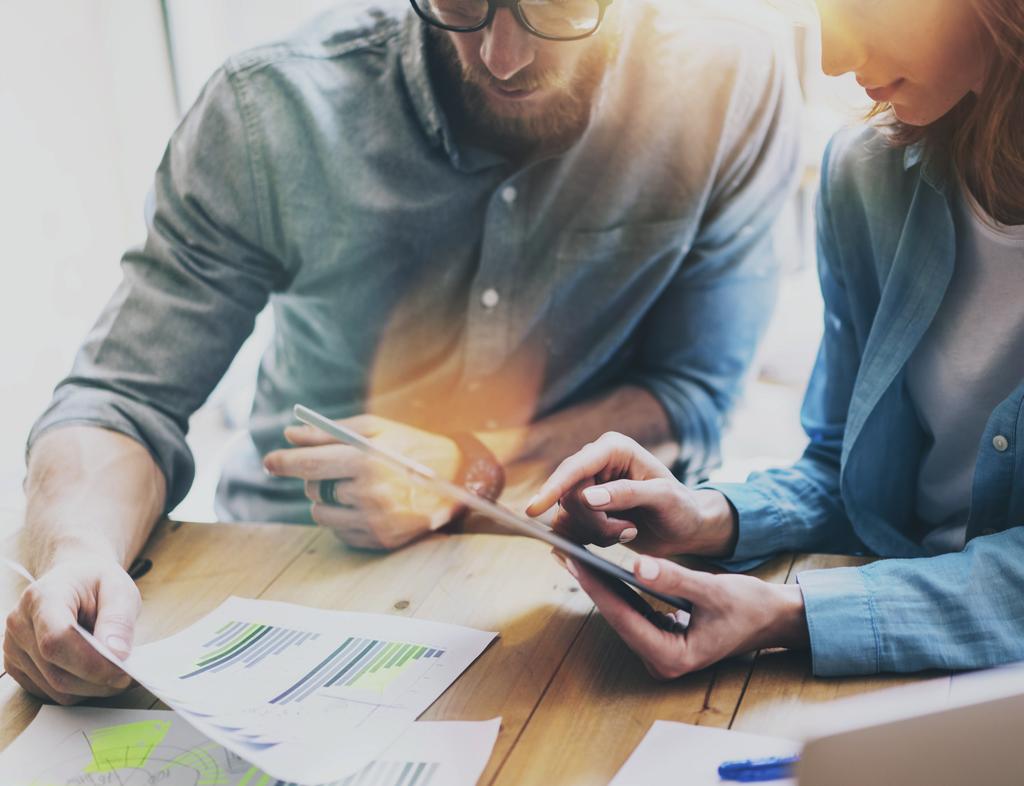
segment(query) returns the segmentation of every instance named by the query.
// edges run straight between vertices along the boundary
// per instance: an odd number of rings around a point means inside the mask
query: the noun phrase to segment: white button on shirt
[[[998,435],[993,438],[993,446],[995,450],[1001,453],[1006,452],[1009,447],[1009,441],[1004,435]]]
[[[485,309],[494,309],[500,303],[500,296],[496,289],[490,288],[482,292],[481,303]]]
[[[508,205],[514,204],[518,196],[516,187],[507,186],[501,190],[501,199]]]

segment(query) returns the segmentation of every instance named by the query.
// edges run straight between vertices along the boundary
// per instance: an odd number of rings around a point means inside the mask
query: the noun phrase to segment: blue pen
[[[783,779],[792,777],[794,765],[799,761],[798,755],[788,757],[773,757],[725,762],[719,766],[718,773],[721,780],[726,781],[750,783]]]

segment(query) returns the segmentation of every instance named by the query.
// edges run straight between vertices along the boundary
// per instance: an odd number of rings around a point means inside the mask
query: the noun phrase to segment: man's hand
[[[734,549],[736,528],[731,509],[723,495],[714,491],[693,491],[678,482],[666,466],[632,439],[617,433],[607,433],[561,463],[531,502],[526,512],[532,516],[541,515],[558,501],[561,506],[552,526],[573,540],[605,546],[621,542],[640,552],[657,556],[669,556],[683,553],[717,557],[729,556]]]
[[[140,595],[133,581],[116,561],[86,552],[81,555],[66,555],[24,591],[16,608],[8,615],[3,650],[6,671],[26,690],[41,699],[69,705],[88,697],[106,697],[122,691],[131,684],[131,678],[96,652],[72,626],[77,621],[89,630],[117,656],[125,659],[131,650],[135,623],[141,607]]]
[[[444,526],[460,511],[458,505],[410,481],[405,474],[309,426],[286,428],[285,437],[296,448],[272,452],[264,458],[264,467],[273,475],[300,478],[305,481],[305,492],[312,504],[312,517],[317,524],[331,529],[346,543],[357,548],[396,549],[424,534]],[[374,416],[361,416],[338,422],[382,445],[425,465],[447,480],[454,480],[460,464],[460,452],[452,439]],[[321,481],[333,481],[332,490],[337,504],[326,504],[321,495]]]
[[[807,648],[809,641],[801,589],[797,586],[772,584],[745,575],[716,575],[686,569],[670,561],[644,557],[637,558],[633,573],[645,586],[663,593],[692,600],[694,607],[691,616],[679,611],[672,615],[679,624],[678,631],[670,631],[653,623],[603,584],[600,580],[577,562],[560,556],[562,562],[593,600],[607,621],[638,656],[652,676],[660,680],[670,680],[704,668],[733,655],[769,647]]]

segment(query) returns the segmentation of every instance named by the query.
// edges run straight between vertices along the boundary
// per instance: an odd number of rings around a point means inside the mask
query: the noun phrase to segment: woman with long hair
[[[609,621],[658,678],[676,677],[738,652],[771,646],[810,647],[814,672],[820,675],[975,668],[1024,659],[1024,3],[1014,0],[817,0],[823,30],[823,68],[832,76],[852,71],[877,105],[868,124],[839,133],[825,154],[818,207],[819,268],[826,308],[824,337],[802,411],[810,445],[795,466],[753,475],[746,483],[685,488],[653,456],[620,435],[607,435],[565,461],[543,487],[528,511],[535,516],[561,501],[555,526],[585,540],[601,543],[628,542],[640,555],[633,571],[647,587],[690,599],[695,607],[684,631],[654,624],[576,563],[566,563]],[[882,557],[868,566],[802,572],[795,586],[772,585],[748,576],[694,572],[661,557],[695,553],[742,570],[782,551],[861,553]]]

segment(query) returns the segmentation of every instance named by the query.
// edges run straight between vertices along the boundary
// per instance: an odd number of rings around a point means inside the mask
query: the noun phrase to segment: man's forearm
[[[644,388],[623,385],[603,395],[560,411],[522,428],[480,433],[476,435],[493,453],[504,466],[515,494],[516,487],[542,482],[562,460],[608,431],[617,431],[633,438],[670,466],[678,458],[679,450],[666,412],[656,398]]]
[[[27,502],[25,554],[29,569],[40,575],[62,559],[75,554],[92,553],[115,560],[126,568],[141,550],[166,503],[165,477],[146,449],[134,440],[118,433],[96,427],[74,426],[55,429],[43,435],[32,448],[26,484]]]

